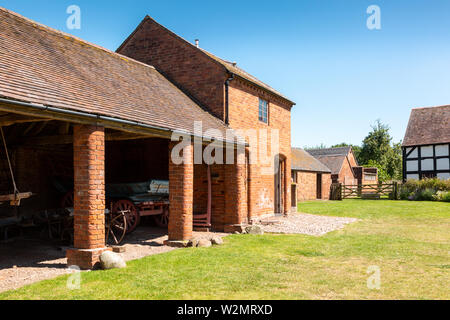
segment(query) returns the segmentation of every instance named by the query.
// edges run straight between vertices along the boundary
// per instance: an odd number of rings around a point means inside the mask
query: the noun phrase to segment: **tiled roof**
[[[348,155],[351,150],[351,149],[350,145],[346,147],[329,148],[315,149],[307,149],[306,151],[312,155],[315,156],[329,156],[344,155],[344,156]]]
[[[211,58],[223,65],[227,70],[229,72],[233,74],[237,75],[246,80],[261,87],[266,90],[286,100],[295,105],[295,103],[290,100],[282,94],[271,87],[250,74],[238,67],[236,63],[227,61],[218,57],[207,51],[203,49],[199,49],[205,53]]]
[[[403,142],[403,146],[410,146],[444,143],[450,143],[450,105],[444,106],[412,109],[407,129]]]
[[[224,60],[205,50],[197,47],[193,44],[182,37],[171,31],[147,15],[132,34],[126,39],[116,51],[119,52],[127,43],[140,28],[143,27],[146,21],[150,20],[157,24],[170,33],[176,37],[180,39],[194,48],[202,52],[211,59],[223,66],[227,71],[240,77],[254,84],[287,101],[293,105],[295,105],[295,102],[293,102],[285,96],[273,88],[258,79],[237,66],[235,63]]]
[[[0,8],[0,97],[49,106],[107,116],[120,119],[134,121],[165,129],[185,131],[193,133],[193,121],[203,121],[203,131],[214,128],[223,132],[228,128],[225,124],[202,109],[152,67],[40,24],[36,23],[6,9]]]
[[[291,156],[292,156],[291,162],[291,166],[292,170],[309,171],[314,172],[318,172],[331,173],[330,169],[303,149],[299,148],[292,148]]]
[[[332,174],[339,174],[341,170],[343,164],[346,159],[346,155],[326,155],[322,156],[315,156],[316,160],[317,159],[326,166],[330,169]]]

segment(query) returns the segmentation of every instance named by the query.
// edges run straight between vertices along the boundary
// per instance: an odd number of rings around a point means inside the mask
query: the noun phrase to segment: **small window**
[[[291,171],[291,175],[292,181],[293,183],[297,183],[297,172],[295,171]]]
[[[262,99],[260,99],[259,102],[259,120],[265,123],[268,123],[268,102]]]

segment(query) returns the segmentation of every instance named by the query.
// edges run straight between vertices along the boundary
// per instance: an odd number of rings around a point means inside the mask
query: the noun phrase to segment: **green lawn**
[[[183,249],[130,262],[126,269],[82,273],[81,290],[70,291],[66,288],[67,276],[31,285],[18,290],[0,294],[0,299],[449,299],[450,260],[450,207],[449,203],[391,201],[347,200],[340,202],[309,202],[299,204],[299,211],[324,215],[358,217],[361,221],[321,237],[301,235],[233,235],[226,238],[223,247]],[[367,288],[368,266],[380,267],[381,286],[379,290]]]

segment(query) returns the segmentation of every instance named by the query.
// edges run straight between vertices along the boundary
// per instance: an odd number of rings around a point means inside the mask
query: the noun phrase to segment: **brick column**
[[[192,144],[184,148],[182,152],[182,164],[177,164],[173,163],[171,154],[173,148],[177,142],[171,142],[169,149],[169,195],[170,205],[169,224],[168,229],[169,239],[166,243],[173,246],[184,246],[186,242],[192,238],[193,222],[193,199],[194,177],[194,161],[193,157],[194,153]]]
[[[285,181],[284,185],[285,187],[284,194],[285,197],[284,202],[284,214],[287,215],[291,213],[291,161],[290,157],[287,157],[284,162],[285,164],[284,169],[285,173],[284,174]]]
[[[247,215],[247,202],[246,181],[246,176],[245,153],[239,153],[235,158],[235,164],[225,164],[225,224],[224,231],[227,232],[242,231],[242,224],[246,221]]]
[[[95,126],[85,125],[76,125],[74,128],[73,146],[74,150],[74,248],[67,250],[68,265],[76,265],[83,269],[91,269],[98,261],[100,254],[106,250],[105,239],[105,186],[104,181],[105,169],[104,128]]]

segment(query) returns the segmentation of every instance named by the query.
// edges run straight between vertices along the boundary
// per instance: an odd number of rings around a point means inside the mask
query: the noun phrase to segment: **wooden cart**
[[[111,184],[106,184],[106,201],[111,209],[111,213],[115,215],[121,212],[126,213],[127,223],[127,233],[134,231],[139,224],[141,216],[152,216],[156,224],[161,227],[167,227],[169,216],[169,183],[165,180],[151,180],[151,181],[135,183]],[[73,198],[73,190],[66,192],[61,201],[62,208],[73,208],[74,199]],[[58,183],[58,188],[61,192],[64,187],[62,184]]]
[[[152,216],[156,224],[161,227],[167,227],[169,218],[169,182],[165,180],[153,180],[146,182],[122,184],[110,184],[106,185],[106,194],[107,198],[112,204],[112,212],[127,212],[127,219],[128,233],[134,231],[140,222],[140,218],[144,216]]]

